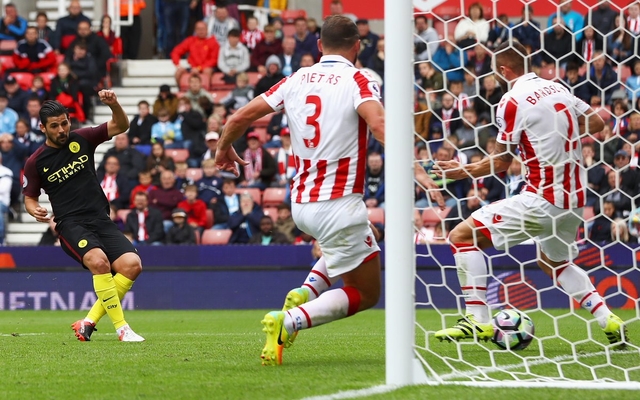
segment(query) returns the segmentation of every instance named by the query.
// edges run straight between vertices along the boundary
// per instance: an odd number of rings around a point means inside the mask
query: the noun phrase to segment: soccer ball
[[[492,320],[492,324],[494,328],[494,334],[492,338],[492,342],[502,349],[513,350],[520,350],[524,349],[532,342],[535,329],[533,322],[524,312],[513,309],[505,309],[495,314]]]

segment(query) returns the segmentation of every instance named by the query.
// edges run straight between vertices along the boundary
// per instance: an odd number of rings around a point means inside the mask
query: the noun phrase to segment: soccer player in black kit
[[[141,261],[132,244],[109,218],[109,204],[96,177],[94,155],[96,147],[114,136],[124,133],[129,127],[129,120],[112,90],[101,90],[98,94],[101,101],[112,109],[112,119],[98,126],[78,129],[71,133],[69,115],[66,109],[58,101],[45,101],[40,110],[40,128],[46,136],[46,141],[27,161],[25,166],[23,188],[26,211],[39,222],[48,223],[50,219],[48,211],[39,204],[38,200],[42,188],[48,194],[53,210],[54,219],[62,248],[71,257],[79,262],[93,274],[94,289],[98,298],[86,318],[71,325],[79,341],[89,341],[97,322],[106,313],[113,323],[120,341],[127,342],[140,342],[145,340],[130,328],[124,318],[121,301],[142,270]]]

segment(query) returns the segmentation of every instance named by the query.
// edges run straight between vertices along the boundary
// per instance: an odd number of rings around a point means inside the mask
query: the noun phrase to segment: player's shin
[[[607,322],[607,318],[611,312],[600,295],[596,290],[585,271],[573,264],[570,264],[565,267],[559,269],[555,271],[556,280],[557,284],[563,288],[569,295],[579,303],[581,307],[592,313],[602,328],[606,326]]]
[[[310,328],[350,316],[354,314],[358,311],[360,304],[360,294],[354,287],[345,287],[340,289],[331,290],[324,293],[316,299],[307,303],[302,306],[294,308],[285,312],[284,327],[291,334],[297,331]]]
[[[126,325],[120,300],[114,279],[111,273],[93,275],[94,289],[97,295],[99,301],[112,321],[116,329]]]
[[[123,275],[117,272],[113,277],[114,282],[119,299],[122,300],[126,294],[131,288],[134,282]],[[102,302],[99,298],[94,304],[88,313],[85,321],[97,324],[100,320],[106,313],[106,311],[102,304]]]
[[[482,323],[488,323],[490,320],[490,315],[486,300],[487,272],[487,265],[483,253],[476,247],[472,244],[454,243],[451,246],[456,264],[458,277],[462,292],[465,299],[466,310],[466,314],[472,314],[477,322]]]

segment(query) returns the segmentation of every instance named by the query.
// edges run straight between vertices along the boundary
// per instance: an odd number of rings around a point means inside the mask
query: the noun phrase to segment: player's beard
[[[60,147],[61,147],[65,145],[67,141],[69,136],[69,132],[59,133],[61,134],[52,135],[48,135],[51,142]]]

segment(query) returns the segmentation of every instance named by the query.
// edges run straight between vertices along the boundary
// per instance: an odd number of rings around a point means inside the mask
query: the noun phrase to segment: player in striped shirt
[[[291,186],[292,214],[298,228],[315,238],[319,243],[323,256],[315,265],[302,287],[288,292],[283,311],[269,312],[262,322],[268,339],[261,355],[263,365],[281,365],[283,347],[290,346],[298,331],[347,317],[377,304],[381,287],[379,248],[369,223],[367,210],[362,198],[364,191],[368,127],[379,142],[384,143],[384,110],[380,102],[378,85],[371,77],[354,67],[360,44],[357,27],[348,17],[332,16],[325,20],[318,45],[323,54],[319,63],[299,70],[281,81],[234,114],[227,123],[216,154],[217,168],[237,173],[236,163],[245,165],[230,145],[246,131],[252,122],[272,112],[286,109],[296,169]],[[417,178],[423,186],[435,189],[431,193],[441,205],[443,201],[435,184],[416,163]],[[326,291],[340,277],[345,287]]]
[[[451,179],[477,178],[504,171],[510,166],[517,147],[527,169],[526,184],[520,194],[481,208],[451,231],[449,239],[458,270],[458,275],[466,306],[466,315],[453,327],[436,332],[435,337],[441,340],[479,339],[488,340],[493,334],[491,318],[486,301],[487,267],[482,249],[493,247],[503,250],[534,238],[540,251],[539,267],[559,286],[585,309],[592,313],[612,344],[624,346],[626,331],[623,321],[610,311],[584,271],[570,261],[579,253],[575,240],[578,228],[581,223],[586,196],[587,178],[581,160],[581,136],[584,131],[593,134],[603,129],[604,121],[591,107],[573,95],[561,84],[542,79],[533,73],[527,73],[530,68],[525,49],[520,43],[505,43],[496,50],[494,62],[497,79],[505,92],[496,110],[496,121],[499,131],[495,150],[489,157],[463,167],[455,161],[438,162],[434,169],[435,174]]]

